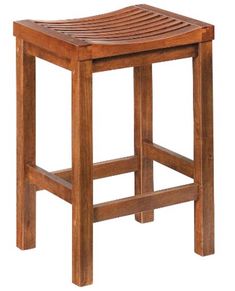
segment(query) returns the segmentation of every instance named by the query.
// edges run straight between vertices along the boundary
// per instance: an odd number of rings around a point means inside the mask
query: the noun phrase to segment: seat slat
[[[134,6],[129,6],[131,7],[124,8],[116,11],[110,12],[103,14],[87,17],[82,18],[78,19],[71,19],[51,21],[47,21],[48,24],[57,25],[55,24],[62,25],[67,23],[70,24],[75,23],[75,24],[79,21],[84,23],[96,20],[109,18],[118,15],[120,15],[128,13],[128,15],[139,11],[138,7]],[[36,21],[39,23],[45,22],[43,21]]]
[[[107,26],[97,27],[89,27],[85,28],[81,26],[70,26],[61,28],[57,28],[59,29],[59,31],[67,33],[72,32],[85,32],[89,33],[110,32],[130,31],[130,33],[132,29],[139,29],[139,27],[144,27],[142,26],[149,27],[147,26],[157,25],[161,23],[163,23],[169,20],[169,18],[165,16],[155,16],[150,15],[150,16],[144,18],[131,21],[122,22],[111,26],[105,25]]]
[[[81,26],[85,28],[88,27],[95,27],[109,26],[114,24],[141,18],[141,17],[145,17],[149,15],[154,15],[154,13],[150,12],[146,13],[143,11],[136,11],[136,12],[121,16],[116,16],[111,19],[107,19],[96,21],[86,22],[82,22],[84,21],[80,20],[75,23],[74,22],[74,26]],[[46,23],[46,25],[50,28],[54,28],[59,26],[53,25]],[[59,27],[60,28],[64,26],[66,27],[66,24],[60,26]],[[38,24],[45,24],[42,22]]]
[[[135,6],[142,9],[145,9],[147,11],[151,11],[162,14],[163,15],[167,15],[171,17],[176,19],[180,19],[184,21],[198,26],[201,27],[206,26],[204,27],[211,26],[210,24],[204,22],[191,18],[181,15],[168,11],[158,8],[145,4],[140,4]]]
[[[183,23],[179,21],[168,20],[168,21],[159,25],[152,25],[149,27],[147,27],[143,25],[141,28],[130,31],[124,32],[123,31],[111,33],[96,33],[90,34],[83,32],[76,34],[74,34],[74,37],[85,38],[89,38],[101,40],[102,39],[120,39],[124,40],[126,39],[145,36],[145,37],[149,35],[155,35],[164,33],[164,30],[167,29],[173,28],[177,26],[181,27],[185,27],[187,24]]]
[[[101,45],[108,45],[108,44],[124,46],[127,45],[132,45],[136,44],[137,45],[145,43],[150,43],[155,40],[159,40],[159,44],[163,39],[167,44],[168,39],[172,36],[172,33],[175,33],[175,37],[179,36],[188,31],[188,26],[183,27],[174,29],[169,29],[169,31],[165,31],[164,33],[161,33],[149,35],[143,35],[138,37],[126,39],[121,38],[119,39],[108,39],[110,40],[105,39],[94,41],[94,44]],[[175,47],[179,46],[181,45],[181,41],[179,40],[175,42]],[[85,39],[79,38],[79,40],[86,42],[90,42],[90,39]],[[197,35],[197,31],[196,30],[191,32],[193,34]],[[157,50],[160,47],[156,46]]]
[[[157,37],[157,36],[165,34],[165,33],[174,32],[183,28],[189,27],[188,26],[188,24],[182,23],[176,23],[178,24],[173,24],[168,26],[167,28],[163,28],[158,30],[153,30],[149,32],[145,32],[145,31],[139,33],[133,34],[129,36],[105,37],[104,38],[100,37],[92,37],[92,40],[103,41],[117,41],[121,40],[122,42],[132,40],[130,41],[137,39],[147,39],[150,37]],[[80,36],[75,37],[83,40],[90,41],[91,41],[91,38],[90,37]]]
[[[137,25],[130,28],[126,28],[118,30],[115,30],[111,32],[108,32],[100,30],[99,32],[95,31],[89,31],[91,32],[83,31],[71,31],[73,32],[75,37],[77,36],[81,37],[85,36],[86,37],[98,38],[102,38],[102,36],[109,38],[115,37],[122,37],[129,36],[131,32],[132,35],[143,34],[153,31],[157,31],[167,27],[174,24],[178,24],[181,23],[173,20],[165,19],[164,20],[152,23],[148,23],[148,22],[140,24]]]

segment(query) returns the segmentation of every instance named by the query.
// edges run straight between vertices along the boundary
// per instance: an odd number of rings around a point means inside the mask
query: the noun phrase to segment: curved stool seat
[[[37,45],[41,46],[48,49],[45,45],[45,39],[48,42],[57,42],[58,45],[65,45],[75,49],[81,50],[80,55],[80,59],[88,57],[93,59],[97,58],[130,53],[162,48],[195,43],[209,40],[213,38],[213,26],[203,22],[192,19],[166,11],[146,5],[136,5],[113,12],[91,17],[60,21],[36,21],[28,20],[15,23],[15,33],[20,34],[25,37],[27,41],[35,43],[35,39],[37,39]],[[57,54],[57,49],[51,49]]]

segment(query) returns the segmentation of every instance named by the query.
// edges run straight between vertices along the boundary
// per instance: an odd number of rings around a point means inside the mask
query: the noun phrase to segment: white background
[[[85,288],[89,290],[181,290],[234,290],[235,232],[235,219],[234,170],[232,166],[235,161],[233,153],[234,143],[234,86],[235,78],[233,72],[234,34],[233,1],[169,0],[150,1],[146,0],[147,4],[170,10],[215,24],[216,28],[216,39],[214,43],[214,108],[215,168],[216,236],[216,254],[208,257],[201,257],[193,253],[193,202],[162,209],[155,211],[155,222],[141,225],[131,216],[99,223],[94,225],[94,285]],[[0,202],[0,290],[35,290],[79,290],[71,281],[71,206],[45,191],[37,193],[37,249],[21,252],[15,246],[15,40],[12,35],[12,21],[22,19],[55,19],[72,18],[93,15],[113,10],[136,3],[136,1],[71,1],[47,1],[9,0],[1,3],[0,16],[0,62],[1,88],[0,125],[1,129],[0,172],[1,179]],[[69,72],[42,61],[37,61],[37,164],[48,170],[54,170],[70,166],[70,97],[71,89]],[[94,162],[133,154],[133,95],[132,68],[98,74],[94,74]],[[187,156],[192,158],[192,92],[191,59],[154,65],[154,141]],[[94,182],[94,202],[103,201],[133,195],[133,173],[102,180]],[[155,165],[155,190],[187,183],[190,180],[162,166]]]

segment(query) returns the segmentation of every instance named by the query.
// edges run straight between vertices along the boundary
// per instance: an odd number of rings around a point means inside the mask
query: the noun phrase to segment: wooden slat
[[[94,16],[93,16],[82,18],[79,21],[81,24],[87,26],[105,23],[109,24],[115,22],[115,21],[120,19],[123,21],[129,17],[135,16],[137,14],[144,14],[136,7],[132,6],[123,9],[107,13]],[[77,21],[78,20],[73,20],[76,22],[74,22],[76,25]]]
[[[56,176],[37,166],[33,166],[29,165],[27,167],[27,172],[28,178],[30,183],[33,184],[42,189],[48,190],[50,192],[54,194],[60,198],[70,203],[71,203],[71,192],[72,188],[71,183],[68,182]]]
[[[140,39],[146,39],[150,37],[154,37],[163,34],[184,28],[189,26],[188,24],[182,23],[179,21],[177,21],[173,22],[169,22],[165,24],[159,25],[157,29],[156,27],[140,29],[130,34],[129,32],[125,33],[118,33],[120,34],[115,33],[111,34],[112,33],[105,33],[96,35],[94,32],[93,36],[85,34],[80,34],[76,36],[80,38],[80,39],[89,40],[91,39],[95,41],[95,40],[102,41],[132,41]]]
[[[69,58],[76,57],[80,59],[90,58],[90,52],[88,48],[87,50],[88,43],[82,40],[78,40],[71,37],[65,34],[63,35],[54,30],[50,30],[43,27],[30,20],[21,20],[23,21],[14,22],[14,35],[28,43],[32,43],[37,46],[43,49],[48,50],[54,53],[63,58]],[[78,45],[79,47],[79,52],[78,49]]]
[[[105,220],[119,217],[129,215],[136,213],[155,209],[180,203],[196,200],[198,196],[198,186],[195,184],[190,184],[181,186],[159,191],[153,192],[145,195],[141,195],[120,199],[113,201],[106,202],[94,205],[94,222],[97,222]]]
[[[177,19],[179,19],[188,23],[190,23],[194,24],[198,26],[212,26],[209,24],[204,22],[191,18],[181,15],[168,11],[158,8],[149,5],[143,4],[138,4],[140,5],[136,5],[136,7],[139,7],[143,9],[146,9],[146,11],[153,11],[158,13],[162,13],[160,14]]]
[[[194,164],[193,160],[190,159],[179,154],[169,150],[156,144],[147,142],[144,142],[144,155],[148,158],[152,160],[156,161],[166,166],[187,176],[191,178],[195,177],[194,176]]]
[[[155,22],[160,23],[168,21],[168,17],[164,16],[154,15],[150,15],[146,17],[145,18],[132,21],[124,22],[119,23],[121,24],[112,25],[112,27],[108,26],[100,27],[93,28],[95,27],[88,27],[84,28],[83,26],[79,27],[70,25],[71,26],[63,26],[62,30],[61,31],[65,32],[69,31],[84,32],[86,31],[87,33],[92,32],[98,32],[96,33],[103,32],[117,32],[121,30],[125,32],[126,31],[135,30],[139,28],[144,25],[147,27],[154,25]]]
[[[75,29],[75,27],[94,28],[92,29],[114,26],[114,28],[116,24],[126,24],[133,21],[137,21],[147,15],[154,15],[151,13],[146,13],[140,10],[135,12],[131,13],[131,15],[127,14],[128,15],[118,16],[118,15],[114,18],[112,20],[108,19],[97,21],[88,22],[84,22],[84,20],[80,21],[79,20],[75,23],[68,23],[57,25],[51,24],[53,25],[47,23],[41,22],[41,25],[47,26],[50,28],[57,28],[60,32],[60,28],[61,28],[72,25]]]
[[[66,69],[71,70],[71,60],[69,59],[60,57],[53,53],[46,50],[42,48],[40,48],[32,44],[28,43],[27,42],[26,49],[27,53],[30,55],[40,58],[44,60],[52,63]]]
[[[111,57],[109,58],[105,58],[97,59],[93,61],[93,72],[100,72],[109,70],[118,69],[129,67],[136,67],[154,63],[190,57],[195,57],[197,54],[197,47],[194,45],[190,45],[188,46],[179,47],[173,48],[163,49],[152,51],[127,55]]]
[[[153,23],[146,22],[146,23],[139,26],[135,24],[135,27],[130,29],[126,28],[121,29],[117,30],[107,31],[103,29],[93,31],[89,32],[81,30],[75,31],[72,30],[70,31],[76,33],[75,36],[77,35],[83,37],[95,39],[99,38],[100,39],[104,38],[111,39],[121,38],[123,39],[127,37],[128,37],[133,38],[136,36],[150,32],[150,33],[154,31],[157,33],[159,31],[168,27],[172,25],[176,25],[182,22],[178,21],[174,21],[167,19],[162,18],[164,19],[162,21],[158,21],[153,24]],[[130,33],[131,33],[131,37],[130,37]],[[157,29],[156,27],[157,24]],[[66,32],[68,31],[67,29]]]
[[[130,6],[128,7],[122,8],[118,10],[93,16],[90,16],[79,19],[80,22],[85,23],[89,23],[90,21],[97,20],[101,19],[101,20],[109,18],[107,19],[109,19],[116,16],[114,15],[122,15],[128,13],[128,14],[133,12],[134,11],[138,11],[135,6]],[[53,24],[51,25],[58,24],[63,25],[67,23],[67,24],[71,23],[75,23],[75,25],[78,21],[78,19],[67,19],[65,20],[55,20],[47,21],[48,24]],[[38,22],[40,22],[39,20]]]
[[[122,15],[124,16],[117,15],[111,19],[106,19],[97,21],[93,21],[88,23],[81,22],[80,25],[86,28],[87,27],[91,27],[95,28],[100,27],[109,27],[118,23],[128,23],[129,21],[141,19],[141,18],[146,17],[146,16],[151,14],[150,12],[146,13],[143,11],[139,11],[141,10],[137,11],[136,11],[130,14]]]
[[[130,157],[126,157],[102,162],[95,163],[93,166],[93,179],[105,178],[106,177],[122,174],[136,171],[138,168],[137,156],[131,156]],[[67,169],[52,172],[52,175],[53,174],[64,179],[69,182],[71,182],[71,168]]]

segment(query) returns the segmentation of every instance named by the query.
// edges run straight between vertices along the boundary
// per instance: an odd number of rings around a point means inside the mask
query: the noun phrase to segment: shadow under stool
[[[16,38],[17,62],[17,246],[23,250],[35,247],[36,222],[36,191],[44,189],[72,204],[72,281],[79,286],[91,284],[93,276],[93,223],[126,215],[134,214],[137,221],[143,223],[153,221],[154,217],[153,213],[154,209],[188,201],[195,201],[195,252],[202,256],[214,253],[214,211],[213,188],[213,125],[212,82],[212,41],[214,37],[214,27],[209,24],[146,5],[135,5],[113,12],[97,16],[71,20],[43,21],[25,20],[14,22],[14,34]],[[53,172],[49,172],[36,165],[36,145],[35,115],[36,111],[35,92],[35,60],[36,56],[71,71],[72,87],[72,168]],[[152,135],[152,63],[172,60],[192,57],[193,69],[194,146],[194,161],[154,143]],[[93,164],[92,127],[92,77],[93,73],[123,68],[133,67],[134,85],[134,155],[132,156]],[[135,195],[125,198],[93,205],[93,179],[128,173],[135,172]],[[154,192],[153,183],[153,161],[156,161],[194,179],[193,183]]]

